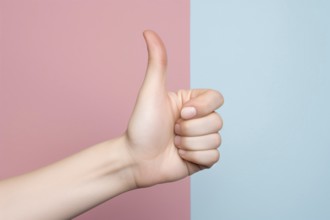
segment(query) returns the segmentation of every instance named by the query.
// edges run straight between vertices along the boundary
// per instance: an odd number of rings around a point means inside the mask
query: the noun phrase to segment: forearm
[[[131,161],[126,152],[125,140],[122,136],[118,138],[95,145],[53,164],[29,173],[6,180],[0,182],[0,219],[4,219],[8,220],[13,219],[17,220],[22,219],[26,220],[31,219],[35,220],[40,219],[68,219],[78,215],[99,204],[122,193],[135,188],[134,179],[130,172]]]
[[[220,145],[221,139],[218,133],[222,126],[222,118],[214,111],[223,104],[223,97],[218,91],[204,89],[190,90],[181,90],[177,93],[168,92],[166,88],[167,57],[165,48],[163,43],[157,34],[151,31],[145,31],[144,36],[147,44],[148,54],[148,64],[146,74],[125,133],[121,137],[95,145],[58,162],[32,172],[0,182],[0,219],[11,220],[55,220],[72,218],[105,201],[127,191],[140,187],[147,187],[162,183],[171,182],[184,178],[204,168],[211,168],[219,159],[220,155],[217,149]]]

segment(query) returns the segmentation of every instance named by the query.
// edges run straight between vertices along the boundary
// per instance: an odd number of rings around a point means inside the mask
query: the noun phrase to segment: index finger
[[[184,104],[184,105],[181,111],[181,116],[183,119],[187,119],[203,117],[213,112],[224,104],[224,99],[221,93],[215,90],[209,89],[195,89],[191,91],[191,93],[190,100]]]

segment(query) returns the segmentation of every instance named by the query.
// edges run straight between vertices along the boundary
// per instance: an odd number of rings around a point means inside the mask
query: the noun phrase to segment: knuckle
[[[215,140],[215,144],[217,148],[221,145],[221,137],[219,133],[216,133],[214,136]]]
[[[220,159],[220,153],[217,149],[216,151],[215,149],[214,156],[213,164],[217,163]]]
[[[211,155],[210,160],[207,166],[207,168],[210,168],[217,163],[220,159],[220,154],[218,150],[214,150],[212,153],[212,157]]]
[[[221,107],[224,103],[224,96],[220,93],[219,92],[220,96],[220,99]]]
[[[214,122],[215,120],[217,130],[221,130],[223,126],[223,120],[219,114],[215,112],[214,115],[215,118]]]
[[[221,104],[223,104],[225,100],[223,96],[219,91],[215,90],[214,90],[216,94],[216,95],[218,98]]]
[[[213,94],[213,96],[214,96],[217,103],[218,103],[218,107],[222,106],[224,102],[224,98],[223,96],[219,91],[215,90],[211,90]]]

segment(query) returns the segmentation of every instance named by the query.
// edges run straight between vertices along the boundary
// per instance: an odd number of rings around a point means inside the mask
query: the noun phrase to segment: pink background
[[[174,0],[120,0],[114,1],[88,0],[47,0],[30,1],[20,0],[0,0],[0,144],[0,179],[24,173],[58,160],[94,144],[117,136],[125,130],[139,88],[144,76],[147,59],[147,53],[142,33],[146,29],[155,30],[163,39],[167,47],[169,59],[168,76],[168,86],[171,91],[181,88],[189,88],[189,0],[180,1]],[[133,191],[119,196],[78,217],[77,219],[165,219],[190,219],[189,179],[187,178],[179,182],[160,185],[150,188]]]

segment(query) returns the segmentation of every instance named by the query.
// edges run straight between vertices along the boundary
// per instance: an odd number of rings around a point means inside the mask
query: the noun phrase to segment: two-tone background
[[[199,220],[330,219],[330,213],[330,3],[325,0],[254,0],[250,1],[196,0],[36,0],[0,0],[0,179],[27,172],[65,157],[94,144],[121,134],[125,129],[145,72],[147,53],[142,33],[146,29],[155,30],[162,38],[167,48],[169,61],[168,74],[168,88],[173,91],[183,88],[212,88],[221,91],[225,98],[225,104],[219,111],[224,120],[220,162],[211,169],[177,182],[134,191],[119,196],[76,218],[80,220],[133,219],[182,220]]]

